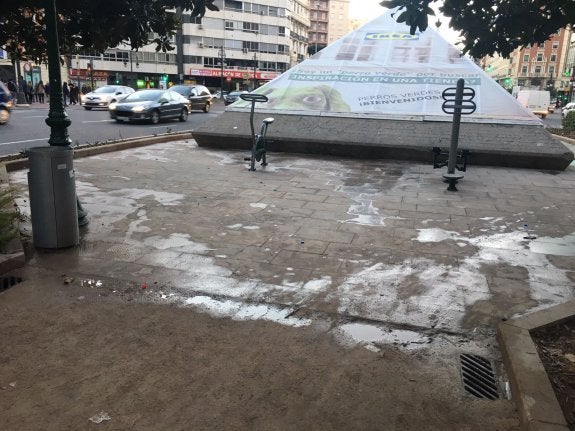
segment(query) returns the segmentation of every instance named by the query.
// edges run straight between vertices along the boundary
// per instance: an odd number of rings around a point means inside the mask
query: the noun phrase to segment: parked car
[[[185,97],[189,100],[191,110],[202,110],[206,113],[208,113],[210,109],[212,103],[213,97],[208,88],[204,86],[200,85],[175,85],[169,88],[170,91],[174,91]]]
[[[213,94],[214,98],[219,100],[220,99],[222,98],[222,93],[219,89],[217,92]],[[223,91],[223,95],[224,97],[230,93],[227,91]]]
[[[224,102],[226,106],[235,102],[239,99],[241,94],[249,93],[250,92],[243,90],[245,91],[234,91],[229,93],[228,95],[224,96]]]
[[[111,118],[119,122],[124,121],[149,121],[154,124],[166,119],[178,119],[181,121],[187,121],[189,110],[189,100],[172,90],[146,89],[132,93],[119,102],[110,103],[109,110]]]
[[[7,123],[10,117],[10,113],[13,106],[12,94],[4,83],[0,82],[0,125]]]
[[[564,119],[568,112],[575,110],[575,102],[569,102],[571,103],[567,103],[562,109],[561,111],[562,119],[563,117]]]
[[[93,108],[107,108],[112,103],[120,101],[134,92],[133,88],[125,86],[113,85],[106,85],[86,94],[81,97],[81,103],[87,111]]]

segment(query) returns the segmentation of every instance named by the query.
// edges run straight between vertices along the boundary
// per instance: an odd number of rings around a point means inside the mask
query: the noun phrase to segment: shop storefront
[[[223,69],[223,91],[250,90],[254,89],[254,70],[237,70]],[[189,79],[206,86],[211,89],[215,89],[220,90],[222,86],[222,69],[211,69],[207,68],[201,69],[192,69],[189,70]],[[274,72],[255,71],[255,86],[256,88],[277,77],[280,73]]]

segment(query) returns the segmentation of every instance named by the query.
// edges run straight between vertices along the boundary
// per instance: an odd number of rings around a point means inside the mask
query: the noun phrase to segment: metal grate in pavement
[[[499,398],[499,391],[495,375],[490,361],[480,356],[469,354],[461,354],[460,359],[462,382],[464,390],[468,393],[478,398],[494,400]]]
[[[13,286],[22,282],[23,281],[21,277],[10,276],[7,276],[0,278],[0,292],[1,292],[8,289]]]

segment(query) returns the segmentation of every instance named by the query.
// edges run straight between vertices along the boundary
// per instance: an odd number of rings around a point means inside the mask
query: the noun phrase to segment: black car
[[[210,92],[209,89],[204,86],[200,85],[175,85],[169,88],[170,91],[174,91],[180,94],[188,99],[190,104],[190,109],[195,110],[202,110],[206,113],[208,113],[210,109],[212,103],[213,97]]]
[[[124,98],[121,102],[111,103],[109,107],[110,116],[117,121],[149,121],[153,124],[156,124],[162,120],[167,119],[178,119],[181,121],[186,121],[189,113],[188,100],[176,92],[170,90],[150,89],[145,89],[133,93]]]
[[[250,92],[243,90],[245,91],[234,91],[224,96],[224,102],[226,106],[235,102],[239,99],[241,94],[246,94]]]
[[[10,112],[13,106],[12,94],[4,83],[0,82],[0,124],[4,124],[8,121],[10,116]]]

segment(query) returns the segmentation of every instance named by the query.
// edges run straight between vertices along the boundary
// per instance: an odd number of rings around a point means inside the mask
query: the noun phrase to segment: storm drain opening
[[[4,291],[23,281],[21,277],[11,276],[6,276],[1,278],[0,279],[0,292]]]
[[[499,398],[499,392],[496,378],[490,361],[480,356],[469,354],[461,354],[460,359],[462,382],[464,390],[468,393],[478,398],[494,400]]]

